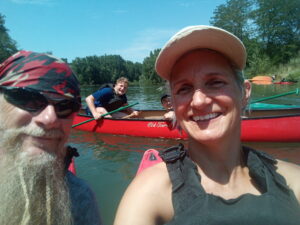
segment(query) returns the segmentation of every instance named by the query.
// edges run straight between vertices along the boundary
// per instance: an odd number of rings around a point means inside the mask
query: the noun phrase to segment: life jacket
[[[217,224],[228,225],[237,224],[250,225],[264,225],[268,224],[277,225],[287,224],[292,225],[300,224],[300,207],[295,195],[288,186],[284,178],[276,170],[276,160],[267,154],[244,146],[243,149],[246,164],[249,169],[250,175],[262,192],[262,195],[244,194],[236,198],[226,199],[206,192],[201,184],[201,177],[194,162],[188,157],[183,145],[179,145],[165,150],[160,155],[166,163],[172,186],[172,201],[174,209],[174,217],[167,225],[202,225],[213,225]]]
[[[121,95],[121,96],[116,94],[114,90],[114,85],[110,83],[106,83],[106,84],[101,85],[99,89],[100,90],[104,88],[110,88],[112,89],[114,94],[112,98],[105,104],[103,104],[103,106],[108,112],[112,111],[121,107],[128,102],[127,101],[126,95]]]
[[[115,86],[111,83],[105,83],[101,85],[98,90],[100,90],[104,88],[107,88],[108,87],[113,89],[114,87]]]

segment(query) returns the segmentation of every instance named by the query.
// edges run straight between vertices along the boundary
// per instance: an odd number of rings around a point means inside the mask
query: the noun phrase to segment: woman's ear
[[[244,91],[243,96],[243,101],[242,99],[243,108],[247,108],[246,107],[250,100],[251,91],[252,87],[251,86],[251,82],[249,80],[245,80],[243,86],[244,84],[243,93]]]

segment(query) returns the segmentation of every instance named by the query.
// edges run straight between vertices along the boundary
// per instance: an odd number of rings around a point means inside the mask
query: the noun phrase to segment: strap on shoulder
[[[186,153],[186,152],[182,143],[181,143],[177,146],[173,146],[164,150],[163,151],[159,153],[160,157],[167,163],[173,163],[177,161],[179,159],[183,159],[185,157]]]
[[[101,85],[98,90],[100,90],[104,88],[108,88],[108,87],[113,89],[114,87],[115,86],[111,83],[105,83]]]
[[[202,189],[200,185],[200,178],[196,167],[190,159],[186,155],[186,151],[184,148],[183,144],[179,144],[178,146],[174,146],[166,149],[159,154],[165,162],[168,170],[169,175],[172,185],[172,198],[173,206],[175,211],[175,215],[179,214],[186,210],[194,200],[200,194]]]
[[[257,156],[259,158],[263,165],[271,175],[274,179],[277,184],[282,188],[286,190],[289,190],[289,188],[284,177],[275,170],[277,170],[276,163],[277,165],[277,160],[272,156],[264,152],[253,149],[249,147],[244,147],[244,149],[250,153],[250,152]]]

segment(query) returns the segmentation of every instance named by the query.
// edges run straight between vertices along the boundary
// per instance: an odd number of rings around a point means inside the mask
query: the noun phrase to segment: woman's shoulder
[[[300,166],[296,164],[281,160],[277,159],[277,172],[278,172],[286,178],[291,178],[297,175],[298,177],[300,173]],[[299,180],[299,184],[300,182],[300,180],[298,179],[295,180]]]
[[[167,169],[165,163],[161,162],[144,170],[135,177],[130,184],[124,194],[120,203],[117,213],[115,224],[128,224],[132,225],[139,224],[155,224],[155,221],[167,221],[171,219],[173,215],[172,199],[171,196],[172,186],[169,179]]]
[[[142,185],[145,190],[150,191],[155,191],[156,193],[165,191],[170,188],[171,188],[171,184],[168,173],[166,165],[163,161],[145,169],[135,177],[131,184],[139,188]]]
[[[293,163],[288,162],[280,160],[277,160],[277,172],[283,176],[284,177],[286,181],[288,186],[293,190],[300,204],[300,181],[299,177],[300,171],[300,166]]]

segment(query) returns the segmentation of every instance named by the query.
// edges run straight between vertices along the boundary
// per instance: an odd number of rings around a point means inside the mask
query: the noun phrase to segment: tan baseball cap
[[[239,38],[227,31],[217,27],[202,25],[197,25],[195,26],[189,26],[184,28],[175,34],[165,45],[161,50],[156,60],[155,68],[158,75],[167,80],[169,80],[172,69],[177,60],[183,55],[188,52],[197,49],[210,49],[219,52],[227,57],[238,69],[243,70],[245,66],[246,62],[247,55],[245,47]]]

